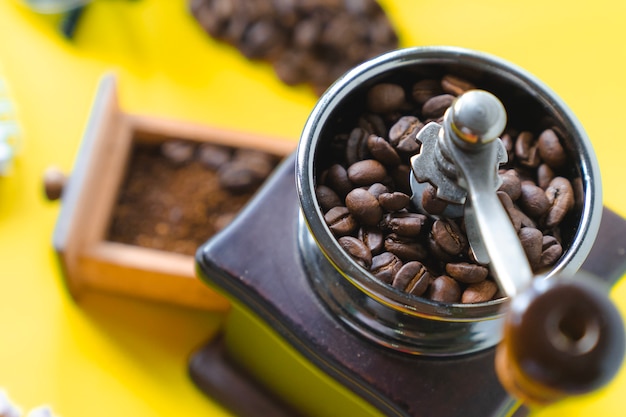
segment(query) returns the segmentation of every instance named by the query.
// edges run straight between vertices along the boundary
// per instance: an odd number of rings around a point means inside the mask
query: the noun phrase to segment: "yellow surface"
[[[101,295],[90,297],[78,306],[66,293],[50,243],[59,206],[42,198],[40,175],[52,163],[70,172],[100,76],[112,70],[118,74],[121,104],[126,110],[288,137],[296,139],[316,99],[307,88],[289,88],[280,83],[267,65],[250,63],[237,52],[208,38],[188,14],[184,0],[96,1],[86,10],[74,41],[66,41],[56,32],[56,17],[35,15],[15,1],[0,0],[0,67],[15,102],[26,143],[10,177],[0,178],[0,384],[25,410],[47,402],[60,417],[129,415],[137,417],[191,415],[220,416],[229,414],[197,391],[186,375],[187,355],[217,332],[220,316]],[[603,177],[604,203],[626,217],[626,196],[623,192],[625,143],[622,125],[626,92],[626,4],[623,0],[584,2],[529,0],[524,1],[450,0],[443,2],[406,0],[383,2],[401,33],[403,46],[441,44],[462,46],[493,53],[529,70],[553,88],[570,106],[589,134],[598,155]],[[610,387],[587,398],[572,400],[537,413],[538,417],[560,416],[625,415],[626,372],[624,368]],[[623,281],[612,293],[615,300],[626,315],[626,285]]]

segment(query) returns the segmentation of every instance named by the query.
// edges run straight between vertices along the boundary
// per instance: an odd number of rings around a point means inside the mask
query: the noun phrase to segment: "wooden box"
[[[87,291],[100,291],[164,302],[206,310],[226,310],[229,305],[228,301],[210,289],[196,277],[194,256],[114,242],[106,239],[113,209],[125,177],[133,147],[138,142],[161,142],[172,138],[225,145],[235,148],[249,148],[261,150],[283,158],[295,149],[295,142],[164,119],[125,113],[119,108],[114,77],[106,76],[100,85],[73,171],[63,190],[62,205],[53,236],[53,244],[59,259],[69,291],[76,298]]]

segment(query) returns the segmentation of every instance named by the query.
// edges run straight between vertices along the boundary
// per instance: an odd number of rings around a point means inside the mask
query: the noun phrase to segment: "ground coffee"
[[[279,162],[279,157],[261,151],[171,139],[160,144],[136,143],[130,159],[127,174],[114,207],[107,239],[112,241],[189,255],[194,255],[196,249],[233,219]]]

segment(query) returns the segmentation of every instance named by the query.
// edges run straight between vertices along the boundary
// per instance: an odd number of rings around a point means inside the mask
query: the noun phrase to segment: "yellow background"
[[[90,296],[78,306],[65,290],[50,241],[60,206],[42,198],[41,174],[48,165],[57,165],[70,173],[100,76],[113,70],[118,76],[121,103],[124,110],[292,138],[295,142],[317,98],[306,88],[288,88],[277,79],[268,65],[246,61],[236,50],[211,40],[190,16],[184,0],[96,0],[86,11],[73,41],[66,41],[56,29],[57,17],[36,15],[16,1],[0,0],[0,72],[8,83],[26,144],[10,176],[0,179],[0,384],[24,410],[48,403],[60,417],[134,416],[138,417],[192,415],[225,416],[229,413],[201,394],[188,379],[186,369],[189,354],[216,333],[221,322],[218,315],[102,295]],[[388,1],[383,3],[401,35],[402,45],[456,45],[492,53],[523,67],[545,82],[568,103],[587,131],[596,150],[603,176],[604,204],[626,217],[626,195],[623,190],[626,143],[623,126],[626,107],[626,0],[597,0],[590,2],[531,0],[519,1],[465,0],[431,1]],[[626,415],[626,372],[625,368],[607,389],[584,398],[571,400],[534,414],[538,417],[563,416]],[[626,284],[624,279],[611,293],[622,312],[626,314]]]

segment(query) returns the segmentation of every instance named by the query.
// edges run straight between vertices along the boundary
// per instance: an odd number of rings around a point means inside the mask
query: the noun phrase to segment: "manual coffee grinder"
[[[231,225],[200,248],[196,255],[198,276],[229,299],[233,306],[222,336],[194,354],[189,373],[200,388],[239,415],[379,416],[525,416],[528,405],[543,405],[602,386],[615,375],[624,355],[624,328],[618,312],[606,297],[608,286],[623,274],[626,222],[602,207],[599,170],[588,138],[565,104],[547,87],[525,71],[498,58],[466,49],[443,47],[423,47],[398,50],[368,61],[344,75],[321,97],[304,128],[297,154],[285,160],[261,191]],[[480,263],[488,266],[503,296],[484,302],[469,304],[437,302],[403,292],[376,278],[344,250],[326,223],[315,193],[316,182],[329,152],[331,139],[362,112],[366,91],[374,84],[388,82],[408,86],[415,79],[440,78],[446,73],[461,77],[477,87],[458,96],[443,118],[423,126],[415,138],[422,146],[405,175],[418,211],[426,183],[449,205],[439,216],[462,217],[473,256]],[[498,167],[508,158],[500,137],[505,126],[523,123],[532,126],[549,125],[561,132],[563,146],[573,161],[570,174],[575,178],[577,208],[563,226],[563,254],[552,268],[539,276],[531,269],[511,220],[496,195],[499,184]],[[605,281],[600,284],[590,277],[590,273]]]

